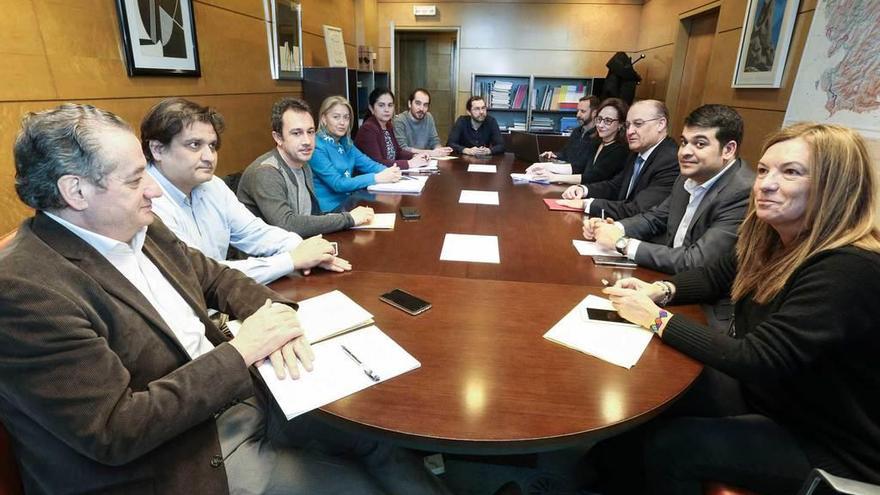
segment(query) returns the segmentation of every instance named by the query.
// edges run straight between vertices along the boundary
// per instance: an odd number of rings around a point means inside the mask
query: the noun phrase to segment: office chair
[[[853,480],[833,475],[819,468],[815,468],[810,473],[797,495],[812,495],[821,487],[828,488],[819,493],[834,493],[846,495],[880,495],[880,486]],[[752,492],[723,484],[713,482],[704,484],[704,495],[757,495]]]

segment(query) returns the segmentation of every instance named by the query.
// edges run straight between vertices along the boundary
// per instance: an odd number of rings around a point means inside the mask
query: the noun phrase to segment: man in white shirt
[[[151,204],[162,192],[149,174],[139,141],[125,122],[111,113],[86,105],[65,104],[55,109],[26,115],[15,144],[16,193],[37,214],[23,222],[13,243],[0,254],[0,419],[13,438],[27,493],[186,493],[190,494],[251,493],[405,493],[448,494],[419,464],[403,460],[397,448],[334,431],[306,415],[288,423],[266,400],[269,392],[250,366],[270,357],[280,377],[296,374],[297,360],[309,371],[313,354],[300,329],[294,304],[238,271],[216,262],[182,243],[151,211]],[[235,315],[244,322],[234,339],[223,335],[208,317],[208,307]],[[307,444],[291,448],[291,438],[312,437]],[[348,459],[332,455],[350,446]]]
[[[148,172],[158,183],[164,194],[153,201],[153,210],[180,239],[212,258],[239,270],[261,283],[268,283],[297,269],[307,274],[315,266],[338,272],[351,270],[351,266],[346,260],[336,257],[331,244],[317,235],[304,241],[299,235],[267,224],[248,210],[222,180],[214,175],[224,123],[221,115],[212,109],[181,98],[169,98],[154,106],[143,119],[141,126],[142,149],[149,162]],[[230,245],[250,256],[246,259],[230,261],[226,260]]]

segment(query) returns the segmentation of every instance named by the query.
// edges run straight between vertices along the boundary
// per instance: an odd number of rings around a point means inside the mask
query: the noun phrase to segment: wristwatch
[[[625,256],[626,256],[627,252],[626,250],[630,239],[625,236],[621,236],[615,243],[615,247],[616,251]]]

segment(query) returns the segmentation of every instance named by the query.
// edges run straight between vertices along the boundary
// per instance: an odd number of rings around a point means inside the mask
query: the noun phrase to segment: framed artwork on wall
[[[192,0],[116,0],[124,56],[128,75],[200,76],[200,68]]]
[[[780,87],[798,8],[799,0],[748,0],[732,86],[736,88],[776,88]]]
[[[273,79],[302,79],[303,74],[302,49],[301,4],[290,0],[264,0],[264,10],[268,17],[267,30],[269,46],[270,64],[270,71]]]
[[[342,29],[334,26],[323,25],[323,30],[329,67],[347,67],[347,62]]]

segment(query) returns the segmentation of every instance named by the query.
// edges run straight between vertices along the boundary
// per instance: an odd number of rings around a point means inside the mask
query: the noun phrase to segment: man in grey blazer
[[[301,332],[293,303],[235,270],[212,261],[177,239],[151,211],[151,201],[162,193],[148,173],[139,141],[125,122],[111,113],[86,105],[65,104],[55,109],[26,115],[15,144],[16,190],[21,200],[38,212],[22,224],[13,243],[0,253],[0,419],[10,432],[27,493],[211,494],[228,493],[447,493],[419,466],[399,460],[399,451],[363,439],[334,436],[332,445],[319,442],[329,430],[306,416],[305,422],[284,423],[268,401],[266,388],[251,366],[269,355],[279,376],[294,375],[297,361],[310,370],[312,353]],[[244,324],[233,339],[226,336],[209,320],[208,307],[242,318]],[[350,446],[360,463],[333,455],[343,446]],[[281,446],[275,441],[298,441],[309,450]]]
[[[678,155],[680,174],[673,187],[671,194],[660,204],[643,213],[613,222],[593,218],[584,223],[584,236],[609,249],[615,249],[640,265],[670,274],[705,265],[712,260],[725,255],[734,248],[737,230],[745,215],[749,195],[754,179],[754,171],[736,155],[743,135],[743,122],[741,116],[732,108],[722,105],[704,105],[691,112],[685,119]]]

